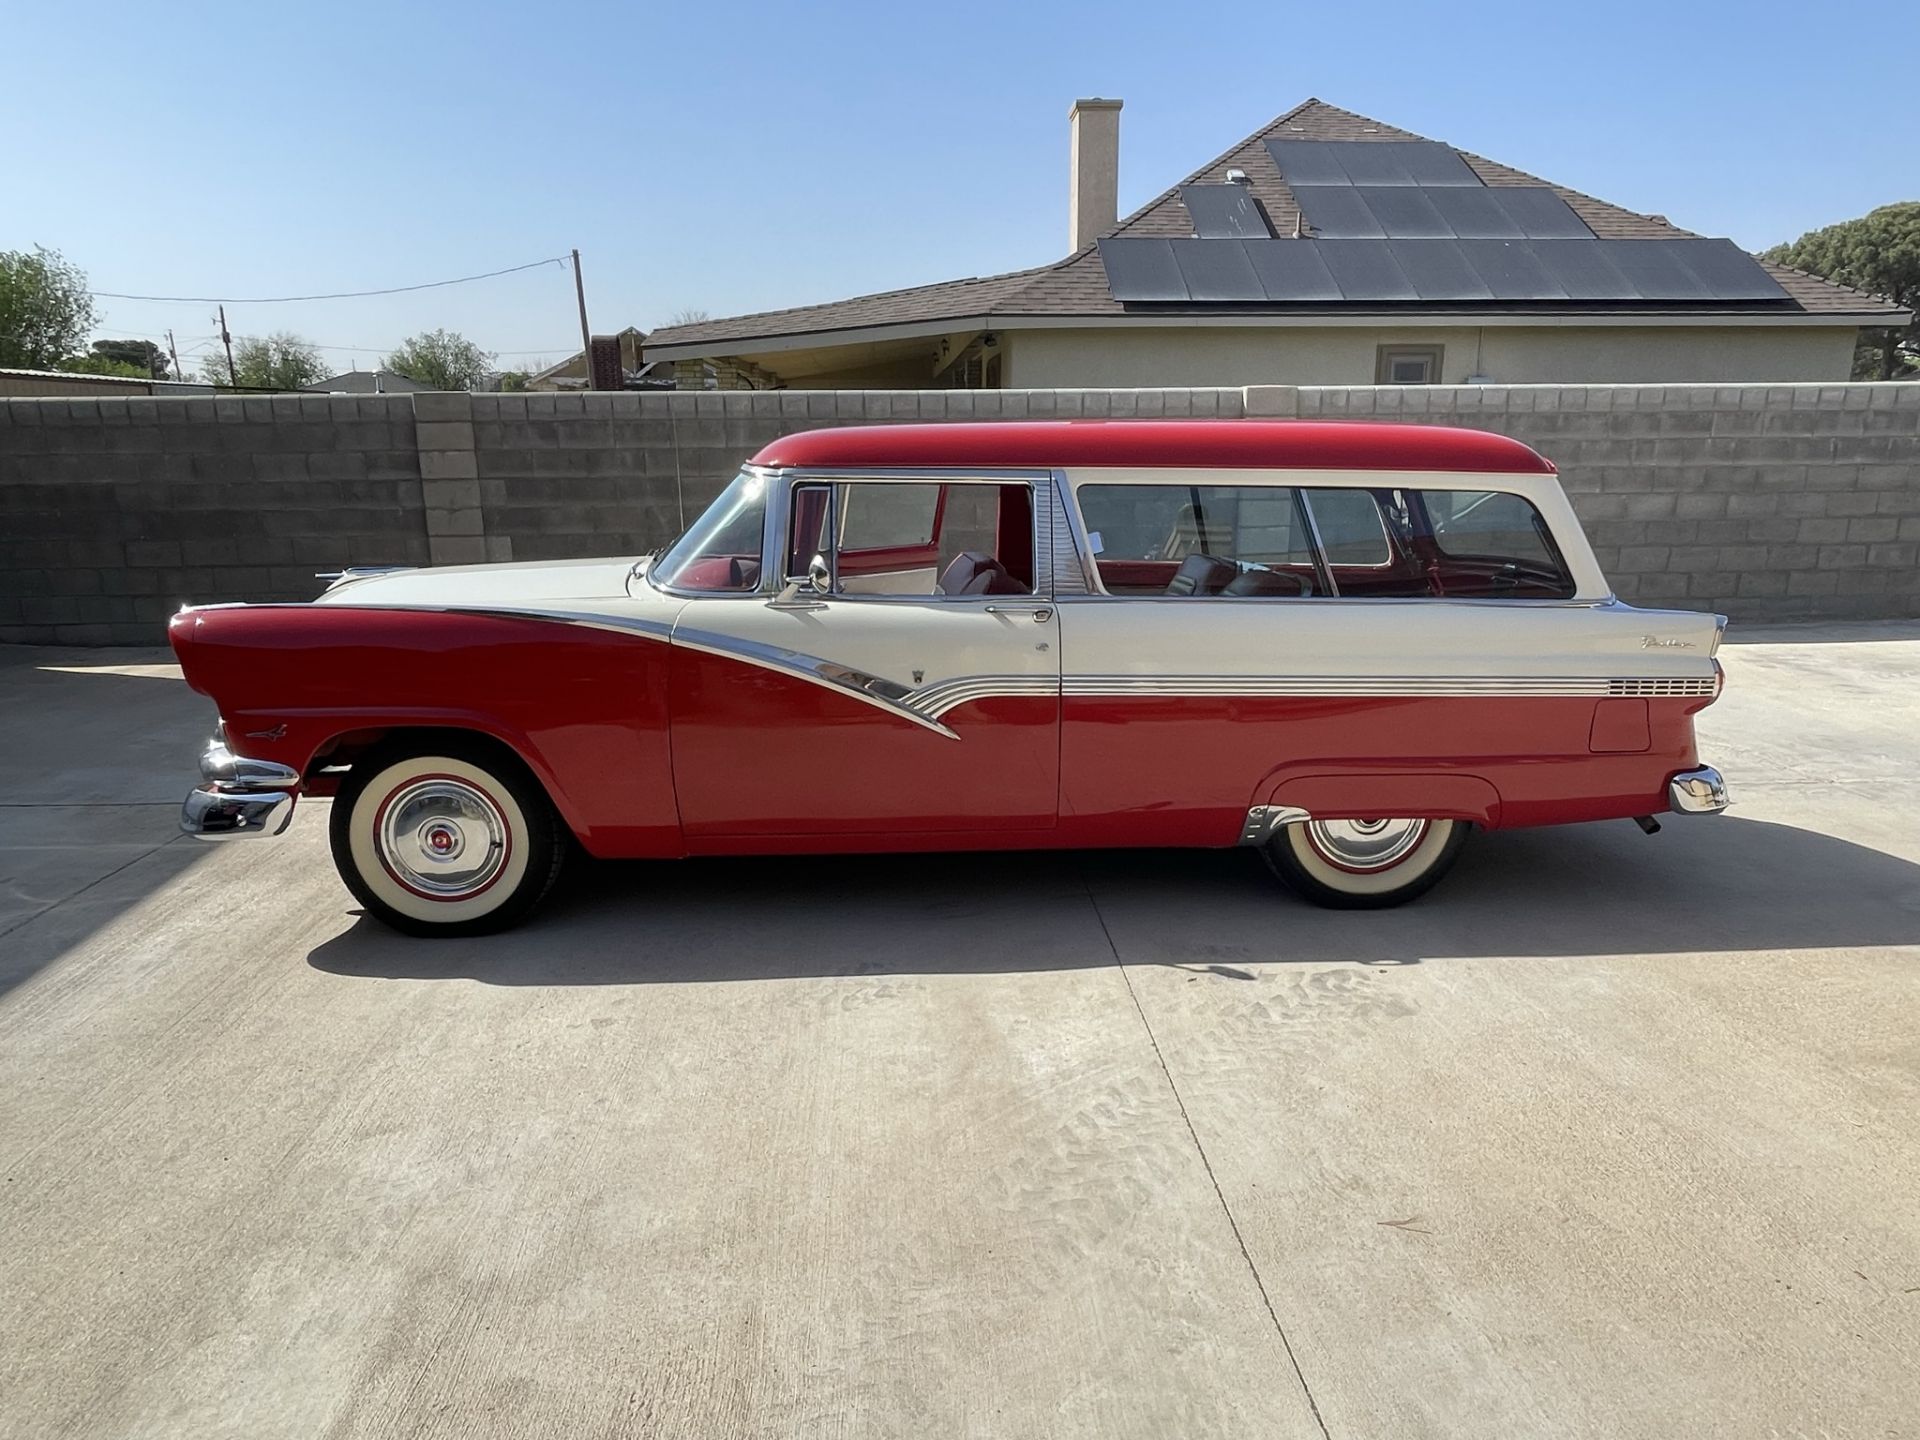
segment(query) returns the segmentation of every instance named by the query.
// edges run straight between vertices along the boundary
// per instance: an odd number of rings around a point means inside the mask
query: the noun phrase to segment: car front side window
[[[816,553],[827,564],[835,594],[893,598],[1031,594],[1035,592],[1032,495],[1028,483],[886,481],[878,479],[801,485],[793,493],[788,576],[805,575]]]

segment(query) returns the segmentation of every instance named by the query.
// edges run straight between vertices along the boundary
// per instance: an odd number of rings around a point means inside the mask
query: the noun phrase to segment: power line
[[[96,324],[91,327],[93,331],[112,336],[118,336],[130,338],[150,338],[154,332],[153,328],[134,330],[130,330]]]
[[[93,291],[88,293],[98,298],[170,303],[260,304],[330,300],[388,295],[463,284],[533,269],[548,264],[567,265],[568,256],[555,256],[486,273],[418,284],[352,292],[241,299],[226,297],[196,297],[149,295]]]

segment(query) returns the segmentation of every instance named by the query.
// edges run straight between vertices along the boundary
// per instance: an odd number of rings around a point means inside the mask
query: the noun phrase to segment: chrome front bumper
[[[282,834],[292,820],[301,776],[288,766],[233,755],[217,735],[201,755],[200,768],[205,782],[189,793],[183,805],[180,824],[182,832],[209,839]]]
[[[1709,765],[1676,774],[1670,781],[1668,787],[1670,808],[1676,814],[1716,814],[1726,809],[1731,802],[1724,779],[1716,769]]]

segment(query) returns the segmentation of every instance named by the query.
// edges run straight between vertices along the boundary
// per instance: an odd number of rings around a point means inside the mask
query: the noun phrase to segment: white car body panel
[[[405,569],[344,579],[315,600],[319,604],[434,606],[470,608],[515,607],[570,600],[612,604],[629,599],[628,578],[636,563],[632,557]],[[637,595],[659,597],[650,587],[634,587]]]

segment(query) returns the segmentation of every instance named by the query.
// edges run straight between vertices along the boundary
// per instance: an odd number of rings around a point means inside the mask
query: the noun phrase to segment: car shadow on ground
[[[218,719],[211,702],[186,688],[165,648],[80,649],[60,647],[0,646],[0,998],[32,979],[99,930],[115,923],[209,857],[215,848],[184,839],[178,830],[179,802],[198,777],[193,760]]]
[[[1181,965],[1228,979],[1248,977],[1250,966],[1279,963],[1416,964],[1456,957],[1657,954],[1920,944],[1920,864],[1798,827],[1728,817],[1668,823],[1661,836],[1645,837],[1629,822],[1475,836],[1453,874],[1424,899],[1396,911],[1321,911],[1286,894],[1251,851],[1122,851],[579,863],[528,925],[503,935],[460,941],[410,940],[365,916],[308,955],[314,968],[350,978],[469,979],[502,986],[688,983],[904,973],[995,973],[1127,964]]]

